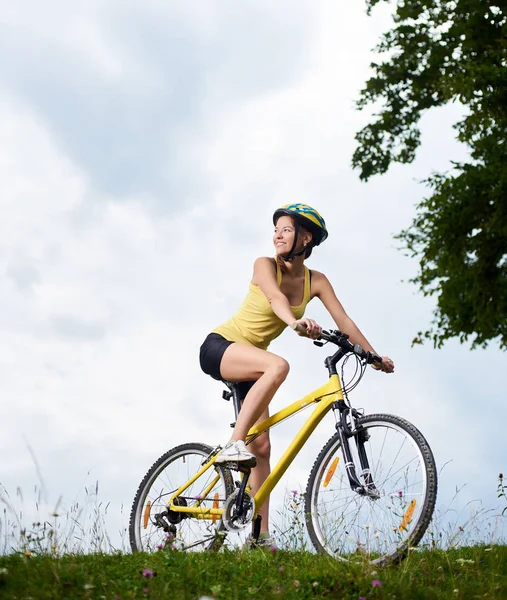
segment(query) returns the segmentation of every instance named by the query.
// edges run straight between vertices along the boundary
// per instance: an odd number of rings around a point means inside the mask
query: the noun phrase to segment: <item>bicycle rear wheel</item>
[[[181,512],[169,511],[168,502],[175,491],[197,473],[212,451],[210,446],[199,443],[188,443],[172,449],[159,458],[148,471],[139,487],[131,510],[129,531],[130,543],[133,552],[139,551],[150,552],[166,548],[188,551],[218,550],[222,546],[225,536],[225,531],[220,517],[206,518],[196,518]],[[198,506],[204,508],[222,508],[226,498],[234,491],[234,483],[230,471],[222,466],[217,465],[208,469],[175,500],[180,506]]]
[[[351,489],[344,464],[338,432],[329,440],[320,453],[312,469],[307,486],[305,505],[306,521],[311,540],[318,552],[327,553],[339,560],[367,562],[380,566],[401,560],[421,539],[431,519],[436,500],[437,484],[436,466],[430,447],[420,432],[406,420],[392,415],[375,414],[358,419],[358,430],[365,429],[367,441],[363,442],[376,491],[370,495],[361,495]],[[358,476],[361,471],[355,436],[349,440]]]

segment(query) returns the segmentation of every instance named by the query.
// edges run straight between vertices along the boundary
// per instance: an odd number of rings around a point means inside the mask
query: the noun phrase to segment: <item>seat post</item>
[[[233,401],[235,420],[236,421],[241,408],[241,404],[243,399],[245,398],[241,397],[241,392],[240,383],[232,382],[225,380],[222,381],[226,384],[230,391],[223,391],[222,397],[226,400],[230,400],[232,396]],[[231,423],[231,427],[235,427],[235,422]]]
[[[235,420],[237,420],[238,415],[240,411],[242,399],[240,398],[239,387],[236,383],[234,383],[231,388],[231,389],[233,396],[233,401],[235,417]]]

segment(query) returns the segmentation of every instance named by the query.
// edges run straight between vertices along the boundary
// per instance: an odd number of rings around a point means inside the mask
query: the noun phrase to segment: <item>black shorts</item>
[[[200,351],[200,365],[203,371],[215,379],[220,381],[224,381],[220,372],[220,366],[224,352],[233,342],[227,340],[219,334],[215,333],[210,333],[201,346]],[[239,382],[240,398],[243,399],[250,388],[254,385],[255,381]]]

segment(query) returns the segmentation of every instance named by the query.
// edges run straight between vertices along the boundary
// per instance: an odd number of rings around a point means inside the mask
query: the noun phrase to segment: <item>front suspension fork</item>
[[[345,466],[351,489],[361,495],[367,495],[376,498],[380,497],[372,476],[365,447],[365,443],[369,437],[367,431],[362,428],[353,432],[350,427],[347,421],[347,415],[350,410],[342,400],[336,408],[339,410],[340,418],[336,426],[340,441],[345,462]],[[350,437],[354,437],[357,448],[361,470],[361,475],[365,483],[361,483],[357,474],[349,443]]]

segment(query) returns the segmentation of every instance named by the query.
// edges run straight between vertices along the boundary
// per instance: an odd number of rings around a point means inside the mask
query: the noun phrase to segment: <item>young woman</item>
[[[285,359],[266,350],[270,344],[288,325],[299,335],[298,324],[306,328],[306,335],[312,339],[319,338],[322,328],[314,319],[303,317],[307,303],[316,296],[320,299],[341,331],[348,334],[351,342],[360,344],[365,350],[377,353],[345,311],[326,276],[318,271],[309,271],[304,262],[310,255],[314,247],[320,245],[328,236],[325,221],[315,209],[303,204],[289,204],[275,211],[273,218],[275,228],[273,240],[276,258],[262,257],[255,261],[253,275],[247,296],[235,316],[218,327],[205,339],[200,351],[200,361],[203,371],[218,380],[244,382],[245,397],[229,442],[217,458],[216,462],[250,461],[255,457],[258,465],[252,470],[250,481],[254,495],[270,473],[270,447],[269,432],[265,432],[249,445],[251,452],[245,446],[246,433],[255,423],[268,417],[268,404],[289,373],[289,365]],[[269,505],[267,501],[261,509],[261,534],[259,541],[269,545],[273,541],[268,532]],[[388,373],[394,372],[393,360],[384,356],[380,369]]]

